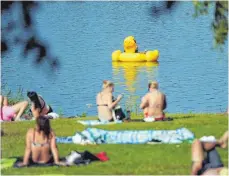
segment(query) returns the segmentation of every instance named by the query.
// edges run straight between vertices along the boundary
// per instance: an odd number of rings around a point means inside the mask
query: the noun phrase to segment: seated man
[[[140,108],[143,109],[144,113],[145,121],[148,121],[145,119],[149,119],[152,121],[159,120],[163,120],[165,117],[163,110],[166,108],[166,98],[164,94],[158,90],[158,83],[156,82],[150,82],[148,86],[149,93],[148,93],[142,98],[142,102],[141,103]]]
[[[216,147],[225,148],[227,147],[228,142],[228,131],[224,133],[224,134],[218,141],[212,142],[201,142],[201,141],[197,139],[193,142],[192,147],[192,162],[193,160],[191,174],[194,175],[219,175],[223,172],[227,171],[227,169],[225,168],[223,168],[223,164],[218,153],[216,149]],[[204,155],[206,152],[206,156],[204,159]]]

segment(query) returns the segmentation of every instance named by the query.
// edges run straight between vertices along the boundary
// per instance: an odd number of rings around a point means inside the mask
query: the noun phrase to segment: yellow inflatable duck
[[[133,36],[129,36],[125,38],[123,43],[124,47],[124,51],[122,54],[121,50],[117,50],[112,53],[112,61],[133,62],[156,62],[158,59],[159,55],[159,51],[157,50],[142,52],[138,52],[138,47],[135,39]]]

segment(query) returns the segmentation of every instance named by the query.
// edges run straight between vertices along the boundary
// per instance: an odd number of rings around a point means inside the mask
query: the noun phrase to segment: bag
[[[126,118],[125,114],[120,106],[117,106],[114,110],[115,116],[117,120],[122,120]]]

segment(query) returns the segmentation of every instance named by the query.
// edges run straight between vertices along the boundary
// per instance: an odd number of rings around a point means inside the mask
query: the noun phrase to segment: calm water
[[[115,94],[121,93],[125,93],[125,98],[121,105],[134,108],[139,105],[140,99],[147,91],[147,83],[151,80],[157,80],[162,91],[167,95],[168,103],[167,112],[175,113],[184,112],[217,112],[226,110],[228,101],[227,96],[227,81],[228,59],[227,46],[225,46],[225,52],[221,53],[212,49],[213,34],[210,27],[212,16],[202,16],[196,19],[192,17],[194,10],[191,2],[181,2],[172,13],[162,15],[159,17],[154,17],[151,12],[153,4],[159,4],[159,2],[42,2],[41,8],[35,12],[36,26],[40,36],[49,43],[52,50],[59,58],[61,65],[60,69],[51,75],[46,64],[40,66],[34,65],[31,58],[22,58],[20,54],[20,50],[15,49],[2,59],[2,84],[7,83],[8,87],[14,91],[21,87],[25,90],[34,90],[40,93],[54,108],[57,112],[61,111],[67,116],[78,114],[85,112],[91,115],[96,115],[95,97],[97,92],[101,90],[101,86],[102,80],[107,79],[114,81],[115,85]],[[125,37],[131,35],[135,36],[140,50],[147,50],[159,49],[160,53],[159,64],[132,64],[112,64],[111,59],[111,54],[114,50],[123,49],[122,44]],[[86,105],[91,103],[91,107]]]

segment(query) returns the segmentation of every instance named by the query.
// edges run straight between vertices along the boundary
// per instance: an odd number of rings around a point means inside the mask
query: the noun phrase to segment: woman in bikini
[[[55,135],[50,126],[50,124],[49,119],[43,116],[38,116],[40,117],[36,119],[37,124],[35,128],[33,128],[29,129],[26,135],[26,144],[24,157],[23,162],[22,162],[17,165],[22,166],[26,166],[30,164],[36,163],[41,164],[54,163],[58,165],[64,165],[64,163],[60,162],[59,159],[58,151],[56,143]]]
[[[112,111],[115,107],[121,100],[123,96],[119,94],[116,100],[113,100],[113,98],[112,94],[114,90],[114,84],[111,82],[106,80],[104,81],[103,82],[103,87],[102,91],[97,94],[96,101],[98,109],[98,114],[99,120],[104,121],[113,121]]]
[[[150,82],[148,86],[149,93],[148,93],[142,98],[142,102],[141,103],[140,108],[143,109],[145,119],[148,118],[155,120],[162,120],[165,118],[163,110],[166,108],[166,98],[164,94],[158,90],[158,83],[156,82]]]
[[[47,105],[43,98],[35,92],[29,92],[30,94],[29,98],[30,97],[32,93],[32,96],[37,97],[38,101],[39,102],[34,101],[36,102],[32,101],[31,110],[33,117],[38,118],[36,117],[47,115],[49,113],[53,112],[53,111],[50,105]]]
[[[20,120],[20,118],[26,109],[28,105],[28,102],[26,101],[19,102],[13,105],[12,106],[8,105],[8,101],[7,97],[2,96],[1,94],[0,96],[0,119],[3,121],[12,121],[12,120],[16,121]]]

